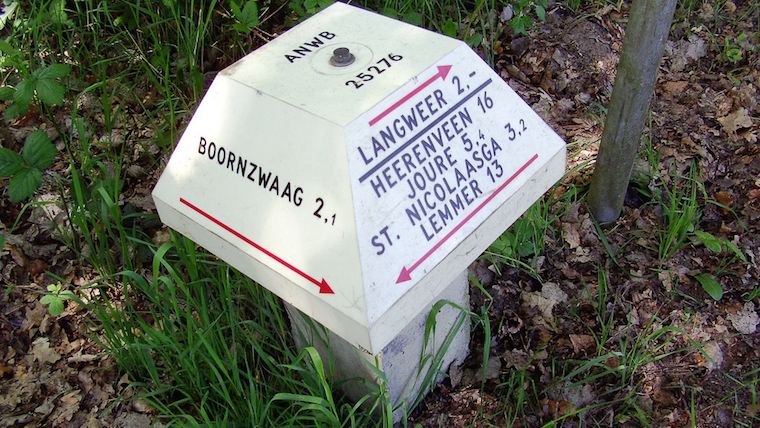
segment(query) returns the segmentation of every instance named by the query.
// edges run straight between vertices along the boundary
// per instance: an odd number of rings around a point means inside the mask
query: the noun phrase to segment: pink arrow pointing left
[[[411,274],[427,259],[433,254],[450,238],[458,231],[484,207],[490,202],[524,171],[538,158],[538,154],[534,154],[531,158],[526,161],[520,168],[485,199],[469,214],[421,257],[408,268],[403,266],[395,284],[406,282],[411,280]]]

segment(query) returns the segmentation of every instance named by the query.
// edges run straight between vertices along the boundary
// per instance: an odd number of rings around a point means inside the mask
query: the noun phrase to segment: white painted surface
[[[565,172],[565,144],[477,55],[461,42],[343,4],[337,3],[220,73],[198,108],[153,193],[162,220],[218,255],[351,343],[375,353],[383,348],[505,229]],[[342,69],[328,65],[334,48],[347,45],[356,56],[356,63]],[[423,183],[413,193],[408,181]],[[293,52],[305,45],[310,51]]]
[[[347,124],[366,111],[460,44],[456,40],[373,13],[340,3],[335,3],[229,67],[223,73],[259,91],[275,96],[284,102],[342,126]],[[328,59],[336,47],[347,47],[358,57],[354,63],[346,67],[327,67]],[[362,72],[364,77],[357,77]]]

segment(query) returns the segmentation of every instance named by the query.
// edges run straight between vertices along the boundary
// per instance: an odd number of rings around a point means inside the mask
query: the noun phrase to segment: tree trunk
[[[641,135],[652,95],[659,65],[672,20],[677,0],[633,0],[624,38],[623,49],[619,62],[604,131],[588,196],[588,204],[593,215],[601,223],[614,222],[620,215],[634,160],[637,154]]]

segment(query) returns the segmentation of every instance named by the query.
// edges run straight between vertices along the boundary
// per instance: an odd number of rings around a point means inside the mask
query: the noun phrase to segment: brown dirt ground
[[[739,379],[760,366],[760,328],[737,331],[738,313],[756,319],[757,312],[744,312],[747,295],[760,284],[758,264],[760,198],[760,147],[757,143],[760,81],[758,50],[750,47],[741,64],[729,64],[715,40],[736,40],[741,33],[757,35],[757,11],[740,19],[750,8],[738,5],[729,17],[718,17],[707,7],[690,19],[674,23],[660,70],[647,133],[662,156],[658,171],[667,178],[685,174],[693,161],[698,165],[706,192],[699,199],[703,214],[697,228],[733,242],[747,255],[748,263],[736,261],[725,267],[725,255],[714,254],[702,246],[689,244],[663,263],[659,262],[654,231],[663,226],[663,210],[629,187],[625,208],[616,226],[603,229],[618,263],[612,263],[584,204],[571,203],[557,225],[557,237],[547,236],[545,252],[536,265],[543,284],[521,270],[505,267],[499,275],[488,269],[491,261],[479,261],[470,269],[494,300],[473,289],[473,310],[490,302],[491,344],[489,369],[482,390],[476,373],[482,362],[483,330],[474,332],[471,356],[458,385],[444,384],[425,400],[412,419],[425,426],[505,426],[504,415],[511,403],[500,398],[512,368],[527,367],[528,379],[539,391],[538,404],[512,422],[518,426],[539,426],[583,407],[592,407],[581,416],[564,420],[564,426],[641,424],[630,417],[619,417],[623,404],[596,405],[613,402],[637,387],[636,402],[655,426],[687,426],[693,395],[697,426],[754,426],[758,422],[748,389],[739,389],[729,376]],[[579,141],[568,167],[582,166],[580,170],[568,175],[559,189],[588,186],[593,165],[581,166],[595,157],[603,125],[598,119],[599,109],[609,101],[622,40],[626,10],[612,6],[583,17],[557,8],[525,39],[503,39],[497,70],[567,142]],[[638,337],[668,325],[680,330],[662,352],[690,348],[639,368],[624,391],[611,391],[618,379],[607,376],[572,390],[557,371],[563,360],[584,360],[619,349],[620,336]],[[600,266],[609,266],[607,312],[615,315],[612,337],[598,355],[594,338],[601,330],[595,307]],[[716,272],[723,266],[719,280],[726,292],[719,302],[712,301],[693,277],[702,272]],[[547,296],[546,283],[559,288],[564,299],[546,314],[535,297]],[[696,350],[695,343],[703,344],[708,358]],[[612,367],[621,363],[613,358],[603,363]],[[643,161],[634,171],[648,170]]]
[[[694,396],[698,426],[731,426],[740,421],[752,425],[749,415],[757,414],[746,389],[740,390],[727,376],[738,378],[760,366],[760,332],[742,333],[736,329],[739,317],[755,310],[745,308],[746,297],[759,283],[760,150],[757,146],[760,79],[756,15],[744,16],[751,6],[737,2],[737,9],[703,10],[674,24],[652,106],[652,120],[647,131],[662,156],[657,172],[674,177],[696,162],[704,180],[705,194],[700,196],[703,215],[698,228],[734,242],[747,256],[747,263],[724,263],[725,257],[690,243],[664,263],[659,263],[652,232],[663,225],[662,211],[632,189],[619,223],[604,231],[610,246],[620,253],[612,264],[584,204],[572,203],[563,213],[554,236],[546,236],[545,251],[536,264],[543,283],[522,271],[502,266],[499,275],[488,269],[490,261],[477,262],[472,269],[494,300],[473,289],[473,310],[489,303],[492,336],[488,379],[482,386],[473,374],[480,363],[484,338],[482,329],[473,332],[472,355],[460,372],[456,386],[447,380],[424,401],[412,419],[424,426],[502,426],[509,403],[499,400],[512,367],[526,367],[529,380],[541,391],[529,414],[514,421],[519,426],[538,426],[581,407],[614,401],[629,389],[610,393],[614,379],[604,376],[578,390],[564,388],[557,368],[564,361],[593,358],[597,353],[592,337],[600,332],[595,306],[599,266],[609,266],[609,296],[606,310],[615,316],[611,339],[604,344],[604,352],[619,351],[618,339],[669,325],[681,329],[663,353],[703,342],[713,360],[694,350],[675,353],[637,369],[628,388],[638,388],[636,402],[656,426],[687,426],[691,401]],[[0,253],[0,279],[9,286],[0,295],[0,426],[146,426],[151,424],[153,410],[137,399],[109,357],[86,336],[86,314],[70,303],[61,317],[50,317],[38,299],[46,286],[57,281],[46,272],[52,272],[71,284],[82,285],[98,276],[70,260],[73,255],[50,233],[50,219],[60,215],[60,210],[37,208],[21,213],[19,205],[0,198],[0,227],[7,228],[21,219]],[[627,10],[609,6],[599,10],[572,12],[557,6],[549,9],[546,20],[525,37],[499,36],[496,69],[567,142],[575,142],[569,167],[579,167],[566,178],[556,194],[587,185],[602,128],[603,109],[611,93]],[[146,198],[157,176],[145,153],[135,153],[126,199],[136,209],[152,209]],[[624,423],[617,418],[620,406],[610,405],[567,420],[566,425]],[[720,302],[711,301],[693,277],[700,272],[715,273],[726,291]],[[18,148],[28,124],[18,123],[0,130],[0,139]],[[724,39],[743,48],[743,58],[735,64],[724,58]],[[561,304],[540,306],[551,294]],[[60,161],[50,170],[63,172],[66,163]],[[751,34],[749,41],[738,41],[740,33]],[[722,204],[705,203],[705,196]],[[604,361],[611,367],[620,362]]]

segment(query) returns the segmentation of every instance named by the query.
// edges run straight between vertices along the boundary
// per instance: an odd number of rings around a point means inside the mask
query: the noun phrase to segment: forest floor
[[[556,5],[526,36],[503,36],[496,42],[494,68],[568,143],[568,175],[471,266],[473,312],[488,314],[489,328],[478,327],[472,332],[471,357],[425,399],[409,421],[424,426],[539,426],[553,421],[561,425],[756,426],[760,423],[760,172],[760,53],[758,35],[759,6],[728,1],[715,8],[709,3],[674,23],[659,74],[649,120],[621,219],[610,227],[596,225],[583,200],[602,131],[624,32],[627,6],[596,5],[577,12]],[[53,317],[39,299],[48,285],[62,283],[80,286],[98,279],[97,270],[83,266],[56,233],[65,216],[59,204],[59,191],[46,181],[32,205],[15,204],[0,196],[0,227],[6,243],[0,254],[0,378],[0,426],[147,426],[162,420],[109,355],[88,334],[89,312],[68,300],[62,314]],[[125,164],[128,189],[119,203],[137,211],[156,211],[149,195],[161,169],[143,152],[134,152],[134,162]],[[0,125],[2,146],[19,150],[31,130],[42,127],[57,142],[56,128],[39,115],[29,115]],[[45,175],[65,174],[69,164],[61,155]],[[120,138],[153,133],[137,117],[134,128]],[[144,233],[160,242],[167,229],[152,224]],[[65,110],[58,115],[65,128],[74,129]]]

